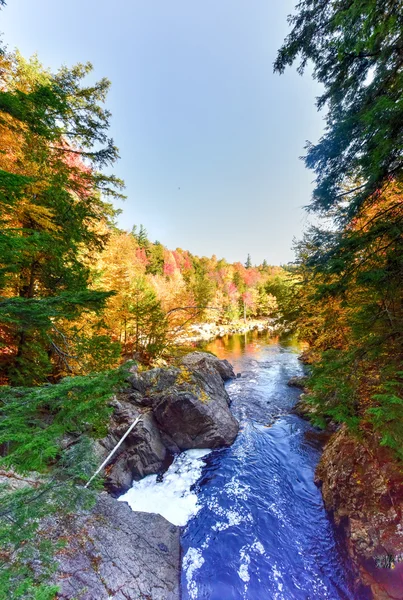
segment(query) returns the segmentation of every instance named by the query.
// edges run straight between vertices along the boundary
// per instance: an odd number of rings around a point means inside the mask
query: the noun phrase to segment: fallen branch
[[[123,442],[133,429],[140,419],[141,419],[142,415],[140,414],[135,420],[110,453],[100,466],[85,485],[84,487],[87,488],[91,483],[94,479],[107,464],[112,457]]]

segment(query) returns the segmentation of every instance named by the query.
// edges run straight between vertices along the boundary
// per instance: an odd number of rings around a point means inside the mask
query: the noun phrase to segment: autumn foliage
[[[274,296],[265,289],[270,280],[283,270],[277,267],[253,267],[247,268],[240,263],[231,264],[222,259],[195,256],[179,248],[172,251],[158,243],[150,243],[142,225],[139,233],[115,230],[111,232],[105,248],[93,268],[96,273],[96,285],[105,290],[113,290],[114,294],[108,301],[103,317],[106,330],[113,340],[119,341],[122,345],[123,354],[127,356],[140,355],[145,360],[168,351],[178,335],[183,333],[188,325],[196,322],[207,321],[218,323],[227,323],[243,317],[245,304],[247,317],[265,318],[274,317],[277,313],[277,306]],[[154,311],[155,316],[148,324],[140,316],[141,311],[149,315]],[[153,328],[154,319],[159,324]]]

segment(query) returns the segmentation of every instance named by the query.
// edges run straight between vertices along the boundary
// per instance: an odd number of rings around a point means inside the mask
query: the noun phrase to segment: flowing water
[[[240,423],[240,432],[232,447],[214,451],[187,451],[176,459],[162,479],[152,475],[135,484],[124,498],[135,509],[161,513],[173,523],[184,526],[182,541],[183,555],[182,600],[357,600],[352,591],[352,578],[348,563],[324,508],[320,492],[314,483],[314,471],[320,456],[320,447],[313,427],[289,412],[299,395],[299,391],[286,385],[290,377],[303,374],[303,368],[297,358],[299,349],[290,343],[281,342],[264,334],[250,333],[245,336],[237,335],[214,341],[205,348],[229,360],[241,377],[228,383],[227,389],[232,401],[231,409]]]

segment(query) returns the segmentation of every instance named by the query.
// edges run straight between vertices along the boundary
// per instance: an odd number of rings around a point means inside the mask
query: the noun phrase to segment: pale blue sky
[[[273,265],[292,260],[292,238],[300,236],[307,219],[302,207],[309,202],[313,176],[299,159],[306,140],[316,141],[323,130],[322,115],[317,113],[314,103],[320,89],[308,74],[300,78],[293,69],[280,77],[271,71],[276,52],[288,30],[286,15],[293,11],[295,0],[68,0],[8,0],[8,4],[0,13],[0,29],[10,49],[18,47],[26,57],[37,51],[41,62],[55,70],[61,64],[92,61],[97,77],[107,76],[112,82],[108,105],[113,114],[111,134],[120,149],[121,158],[114,172],[125,180],[127,196],[119,224],[126,229],[143,222],[151,240],[157,239],[170,248],[180,247],[200,255],[216,255],[231,261],[244,260],[249,251],[255,264],[266,258]]]

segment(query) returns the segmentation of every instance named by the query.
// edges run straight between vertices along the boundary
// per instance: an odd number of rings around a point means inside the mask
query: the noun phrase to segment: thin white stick
[[[106,465],[126,438],[133,429],[143,415],[139,415],[132,424],[117,444],[110,453],[97,470],[92,476],[89,480],[84,487],[87,488],[93,480]]]

